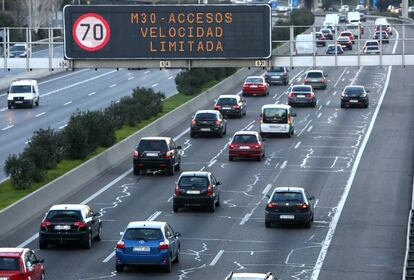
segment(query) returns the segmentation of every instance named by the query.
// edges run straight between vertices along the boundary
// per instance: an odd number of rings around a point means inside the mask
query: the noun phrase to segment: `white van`
[[[295,47],[295,52],[297,55],[306,54],[312,54],[316,53],[316,39],[315,39],[313,34],[301,34],[296,36]]]
[[[387,31],[389,35],[392,35],[392,29],[387,19],[385,18],[377,18],[375,21],[376,31],[379,31],[380,29],[384,31]]]
[[[14,106],[29,106],[31,109],[34,105],[39,106],[40,95],[39,92],[38,84],[36,80],[28,79],[20,80],[12,82],[8,91],[7,90],[7,95],[8,109],[10,109]]]
[[[277,104],[267,104],[262,106],[261,110],[260,119],[260,135],[263,137],[269,134],[284,134],[290,138],[294,133],[294,122],[292,117],[294,117],[297,115],[291,111],[291,106],[287,105]]]
[[[356,11],[354,12],[348,12],[347,15],[348,23],[353,24],[360,24],[360,13]]]
[[[334,27],[337,27],[339,24],[339,14],[327,14],[325,17],[324,21],[327,22],[331,22]]]

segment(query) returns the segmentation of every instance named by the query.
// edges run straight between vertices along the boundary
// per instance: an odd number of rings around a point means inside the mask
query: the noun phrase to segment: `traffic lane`
[[[356,175],[352,188],[327,255],[326,261],[322,269],[319,279],[332,279],[333,275],[338,279],[401,279],[404,263],[408,214],[411,206],[410,200],[412,185],[413,155],[413,126],[411,105],[414,101],[411,93],[413,86],[408,77],[412,67],[406,68],[393,67],[388,92],[378,116],[378,120],[374,128]],[[353,258],[344,258],[352,254]]]

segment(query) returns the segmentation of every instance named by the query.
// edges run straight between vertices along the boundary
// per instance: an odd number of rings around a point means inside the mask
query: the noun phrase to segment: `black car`
[[[148,170],[152,171],[156,171],[165,170],[169,175],[173,176],[175,171],[179,171],[181,163],[181,146],[177,146],[173,139],[168,137],[146,137],[142,138],[134,151],[133,156],[133,169],[134,175],[139,175],[143,172]]]
[[[193,138],[201,134],[214,134],[218,136],[218,137],[222,137],[226,134],[227,122],[219,111],[215,110],[198,110],[194,116],[191,122],[190,137]]]
[[[241,118],[241,117],[246,115],[246,100],[238,95],[220,95],[216,101],[215,106],[214,104],[214,109],[219,111],[223,116],[236,116]]]
[[[216,207],[220,207],[220,187],[221,183],[215,178],[211,172],[189,171],[182,173],[176,185],[173,197],[173,211],[178,212],[180,208],[188,206],[195,206],[208,207],[210,212],[214,212]]]
[[[294,86],[293,86],[288,94],[288,105],[292,106],[293,107],[297,105],[306,105],[310,106],[315,107],[317,103],[317,99],[312,87],[313,86],[307,85],[296,85]]]
[[[326,54],[329,55],[343,54],[344,51],[343,50],[342,46],[338,44],[337,45],[331,44],[330,46],[329,44],[326,50]]]
[[[102,237],[102,226],[101,215],[92,211],[88,205],[78,204],[62,204],[52,206],[45,216],[41,223],[39,233],[39,249],[47,249],[48,244],[54,244],[68,242],[74,242],[81,243],[86,250],[92,247],[92,239],[99,241]]]
[[[269,83],[269,85],[276,83],[280,83],[284,85],[287,85],[289,82],[289,76],[287,67],[271,67],[265,74],[265,78],[267,83]]]
[[[346,15],[342,14],[340,15],[339,16],[339,22],[342,23],[347,23],[348,22],[347,17]]]
[[[320,32],[325,36],[326,40],[333,40],[333,34],[331,30],[331,29],[326,28],[322,28],[321,30],[320,28]]]
[[[272,223],[279,224],[303,224],[309,228],[314,220],[314,212],[315,198],[302,188],[298,187],[277,187],[270,196],[268,196],[269,199],[265,208],[265,227],[271,227]]]
[[[345,87],[345,88],[341,95],[341,108],[343,108],[353,106],[357,106],[361,107],[368,108],[369,104],[369,99],[368,94],[369,90],[365,90],[365,86],[360,86],[357,85],[353,86],[349,86]]]

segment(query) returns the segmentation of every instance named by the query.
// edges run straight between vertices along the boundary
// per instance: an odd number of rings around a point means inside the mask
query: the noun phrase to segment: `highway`
[[[94,243],[91,250],[84,250],[79,247],[68,245],[38,251],[39,256],[45,259],[47,279],[202,279],[224,279],[230,270],[273,272],[281,279],[382,279],[386,280],[401,279],[404,257],[408,210],[410,206],[413,163],[413,118],[411,106],[414,102],[412,93],[414,85],[410,79],[413,68],[364,67],[324,68],[328,75],[328,89],[316,91],[319,105],[315,108],[295,108],[295,136],[291,138],[266,138],[266,161],[229,161],[226,148],[231,135],[238,130],[258,130],[258,116],[262,105],[270,103],[286,103],[288,86],[272,86],[269,97],[247,97],[248,107],[247,116],[241,119],[229,119],[227,137],[190,139],[189,132],[190,119],[164,133],[175,138],[184,151],[182,171],[197,170],[210,170],[222,183],[222,206],[213,213],[197,209],[187,209],[173,214],[171,199],[178,174],[172,177],[159,174],[136,177],[131,174],[131,158],[86,184],[83,190],[63,200],[69,203],[87,203],[94,209],[103,213],[103,241]],[[180,261],[169,275],[151,267],[138,267],[121,274],[115,273],[113,250],[120,233],[131,220],[145,220],[149,218],[169,222],[175,230],[182,233]],[[294,226],[283,226],[266,229],[264,223],[265,194],[269,194],[277,186],[303,186],[317,198],[314,223],[311,229]],[[38,250],[36,235],[42,216],[29,221],[10,235],[1,237],[0,246],[27,246]],[[340,109],[340,91],[351,83],[364,85],[370,91],[370,108]],[[107,78],[85,85],[86,89],[74,88],[72,94],[82,101],[90,90],[105,94],[93,87],[99,86],[110,91],[109,73]],[[54,109],[61,112],[63,103],[76,100],[63,99],[69,95],[52,94],[44,97],[44,106],[62,104]],[[300,83],[307,69],[296,68],[289,73],[293,83]],[[13,117],[27,117],[26,121],[35,119],[25,110],[12,110]],[[399,46],[392,44],[386,47],[388,52],[398,51]],[[234,84],[233,93],[239,93],[242,84]],[[117,72],[127,80],[128,71]],[[95,197],[95,193],[106,187],[106,191]]]

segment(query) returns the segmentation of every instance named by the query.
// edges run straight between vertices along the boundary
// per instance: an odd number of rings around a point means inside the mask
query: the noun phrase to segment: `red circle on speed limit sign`
[[[97,51],[101,49],[106,45],[109,40],[110,36],[110,28],[108,23],[101,15],[94,13],[88,13],[80,16],[75,22],[72,29],[72,35],[77,45],[81,48],[87,51]]]

